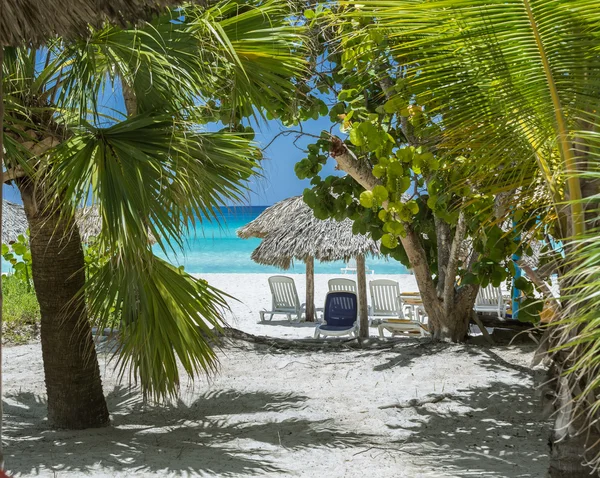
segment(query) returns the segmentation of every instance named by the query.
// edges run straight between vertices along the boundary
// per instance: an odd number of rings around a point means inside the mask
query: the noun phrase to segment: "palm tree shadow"
[[[541,407],[534,387],[518,384],[511,385],[501,382],[492,382],[489,386],[459,390],[457,394],[448,400],[435,404],[430,404],[408,410],[402,409],[397,413],[410,415],[413,426],[388,424],[388,428],[401,429],[406,433],[406,439],[399,440],[404,450],[417,456],[416,463],[430,469],[429,474],[424,471],[423,476],[488,477],[503,478],[532,477],[543,476],[547,468],[549,424],[542,419]]]
[[[274,472],[285,473],[276,462],[277,456],[283,452],[309,448],[350,447],[359,445],[370,437],[344,431],[333,426],[329,420],[311,420],[303,418],[290,418],[284,412],[296,409],[301,411],[307,398],[301,395],[260,392],[240,393],[234,390],[210,391],[188,405],[181,401],[165,406],[152,406],[143,404],[138,394],[124,387],[118,387],[106,397],[112,414],[112,425],[107,428],[77,431],[69,430],[51,430],[46,426],[46,400],[30,393],[16,393],[5,398],[5,458],[10,474],[34,474],[47,475],[51,472],[71,471],[83,474],[100,470],[106,473],[130,472],[167,475],[250,476]],[[252,419],[257,413],[267,413],[260,418]]]

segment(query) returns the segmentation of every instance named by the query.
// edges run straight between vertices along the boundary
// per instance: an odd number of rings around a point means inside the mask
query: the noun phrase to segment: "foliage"
[[[417,93],[429,98],[426,104],[439,116],[444,132],[443,144],[448,156],[469,147],[470,176],[489,192],[516,191],[509,203],[518,210],[528,203],[533,211],[522,216],[523,221],[540,219],[536,227],[562,241],[565,255],[560,265],[562,295],[557,305],[562,311],[562,320],[556,320],[550,332],[554,363],[564,374],[560,380],[559,435],[598,433],[600,374],[597,357],[600,340],[600,323],[597,319],[599,241],[598,236],[598,130],[600,123],[597,113],[600,100],[600,59],[597,46],[600,33],[600,16],[595,4],[587,0],[554,0],[493,2],[485,0],[413,0],[398,4],[368,0],[362,3],[360,15],[379,19],[373,29],[395,39],[393,58],[403,59]],[[600,467],[600,456],[595,443],[589,443],[595,468]]]
[[[19,344],[25,343],[36,337],[39,330],[40,316],[39,304],[29,281],[22,280],[24,279],[16,275],[8,275],[3,277],[2,285],[3,301],[3,342]]]
[[[526,247],[519,239],[524,227],[513,228],[503,217],[495,217],[495,191],[490,191],[484,182],[472,177],[470,145],[450,150],[444,141],[445,128],[439,102],[418,86],[418,80],[393,56],[398,43],[383,32],[367,28],[374,20],[365,16],[351,16],[355,9],[342,7],[340,12],[319,7],[307,14],[312,26],[320,25],[334,31],[333,40],[323,39],[319,55],[326,55],[324,63],[331,76],[325,81],[326,74],[317,72],[318,86],[336,97],[328,112],[330,118],[347,135],[346,144],[360,160],[367,163],[380,184],[372,190],[365,190],[348,176],[320,178],[319,174],[328,157],[330,145],[330,135],[324,131],[319,140],[309,146],[307,156],[295,166],[300,179],[310,178],[312,187],[304,191],[305,200],[319,218],[353,219],[355,233],[368,233],[375,239],[381,239],[381,251],[411,267],[399,238],[406,236],[408,226],[420,237],[433,273],[438,273],[438,239],[436,235],[436,221],[445,223],[453,237],[460,212],[466,215],[467,236],[471,237],[474,260],[469,260],[470,254],[462,254],[461,284],[499,285],[514,273],[513,254],[521,255]]]
[[[11,264],[12,268],[11,274],[27,287],[27,291],[31,292],[32,271],[31,256],[28,237],[19,234],[16,241],[11,244],[2,244],[2,255],[3,259]]]
[[[224,0],[205,6],[185,5],[141,28],[124,29],[109,27],[94,31],[85,40],[69,42],[58,40],[45,51],[7,49],[5,69],[7,148],[7,167],[21,166],[49,198],[64,197],[61,209],[70,214],[82,205],[97,205],[103,228],[88,256],[88,279],[85,292],[92,317],[100,327],[113,322],[116,315],[122,317],[120,370],[138,379],[144,394],[158,400],[177,393],[180,380],[178,361],[189,374],[215,369],[215,332],[222,328],[226,296],[202,281],[153,257],[149,241],[151,233],[163,250],[178,248],[188,228],[205,217],[213,217],[217,206],[240,199],[246,191],[246,180],[259,170],[260,152],[252,142],[253,130],[241,126],[242,119],[275,115],[293,122],[298,112],[288,104],[291,97],[304,101],[298,80],[307,66],[300,39],[304,28],[292,23],[291,3],[275,0],[244,2]],[[128,117],[103,109],[99,102],[104,90],[112,88],[127,100]],[[198,125],[221,120],[226,128],[207,134]],[[42,145],[53,144],[47,156],[39,156]],[[96,252],[106,254],[107,262],[99,261]]]

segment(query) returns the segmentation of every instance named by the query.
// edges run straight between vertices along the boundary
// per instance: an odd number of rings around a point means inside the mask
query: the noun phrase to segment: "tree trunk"
[[[98,363],[84,297],[80,295],[85,283],[83,252],[79,232],[72,222],[59,217],[59,209],[44,203],[38,195],[33,196],[33,185],[21,181],[20,188],[30,229],[33,279],[41,314],[41,339],[45,378],[48,400],[48,417],[50,425],[57,428],[80,429],[109,425],[109,416],[103,392]]]
[[[550,447],[550,464],[548,472],[548,478],[589,478],[593,476],[591,467],[585,464],[584,453],[586,447],[600,438],[600,436],[590,437],[585,433],[574,436],[568,435],[561,440],[557,440],[556,432],[554,430],[549,441]],[[596,472],[595,476],[599,476]]]
[[[588,417],[579,410],[573,410],[573,394],[581,391],[576,383],[561,372],[563,364],[558,365],[555,361],[548,371],[546,381],[541,388],[547,392],[542,395],[543,405],[546,412],[554,412],[554,426],[549,440],[550,452],[550,463],[548,473],[548,478],[580,478],[594,476],[599,476],[597,471],[594,475],[588,460],[596,457],[600,451],[600,433],[595,423],[590,425]],[[568,354],[558,352],[558,356],[567,360]],[[595,401],[592,396],[590,401]]]
[[[305,320],[308,322],[315,322],[315,310],[314,287],[314,258],[310,257],[305,261],[306,267],[306,301]]]
[[[356,257],[357,271],[357,282],[359,306],[359,334],[361,338],[369,338],[369,328],[366,285],[366,270],[365,255],[360,255]]]
[[[479,287],[471,284],[470,286],[464,286],[453,294],[450,307],[434,307],[432,312],[428,312],[428,323],[430,331],[434,340],[454,342],[462,342],[467,338],[468,334],[470,320],[473,312],[473,307],[476,295]]]

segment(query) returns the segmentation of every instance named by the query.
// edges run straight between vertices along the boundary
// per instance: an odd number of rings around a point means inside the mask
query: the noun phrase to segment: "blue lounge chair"
[[[321,335],[326,336],[335,336],[352,335],[357,336],[357,323],[358,305],[357,294],[350,292],[345,292],[338,291],[334,292],[328,292],[326,296],[324,312],[324,323],[316,326],[314,337],[318,339]]]

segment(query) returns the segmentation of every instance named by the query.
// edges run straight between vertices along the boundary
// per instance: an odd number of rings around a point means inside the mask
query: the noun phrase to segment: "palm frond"
[[[89,109],[95,114],[99,111],[98,96],[106,86],[119,90],[121,80],[135,93],[139,113],[169,109],[175,114],[190,116],[194,103],[215,99],[248,108],[269,109],[273,101],[285,102],[295,90],[293,79],[303,73],[305,66],[299,39],[303,28],[290,24],[288,3],[275,0],[264,2],[240,2],[224,0],[209,8],[196,5],[188,5],[165,14],[141,28],[125,29],[110,27],[95,31],[89,39],[57,46],[56,55],[64,70],[65,81],[61,88],[61,104],[80,108],[82,113]]]
[[[44,174],[50,195],[61,191],[74,207],[85,205],[90,200],[97,205],[102,218],[103,230],[102,238],[111,245],[133,250],[148,243],[148,233],[152,234],[163,249],[181,247],[186,228],[203,217],[213,217],[216,208],[229,202],[239,201],[245,191],[244,181],[253,173],[260,155],[257,149],[249,141],[234,134],[197,132],[184,122],[175,121],[171,118],[140,115],[106,128],[96,128],[89,123],[56,149]]]
[[[432,110],[440,115],[445,141],[449,148],[467,145],[480,160],[483,178],[489,174],[489,164],[498,169],[517,170],[540,161],[551,164],[551,168],[563,172],[576,172],[575,164],[569,161],[570,151],[559,147],[580,129],[575,118],[597,109],[600,83],[600,59],[595,51],[599,29],[592,15],[585,18],[578,14],[587,2],[560,0],[511,0],[507,1],[471,0],[411,0],[401,3],[362,1],[361,14],[372,15],[376,20],[374,28],[380,28],[394,39],[392,54],[406,63],[408,81],[417,96],[429,96]],[[547,176],[548,181],[561,181],[561,177]],[[575,194],[577,180],[572,182],[571,195]],[[550,187],[557,190],[561,184],[552,183]],[[550,151],[559,151],[559,158],[552,155]]]
[[[139,383],[144,396],[159,401],[175,396],[179,389],[180,379],[179,364],[190,377],[215,372],[218,361],[214,350],[219,340],[218,333],[224,325],[223,313],[227,308],[227,296],[201,279],[197,279],[147,252],[132,257],[125,255],[114,257],[97,271],[86,283],[86,294],[94,324],[101,329],[112,326],[114,309],[119,311],[119,348],[116,352],[120,375]]]

